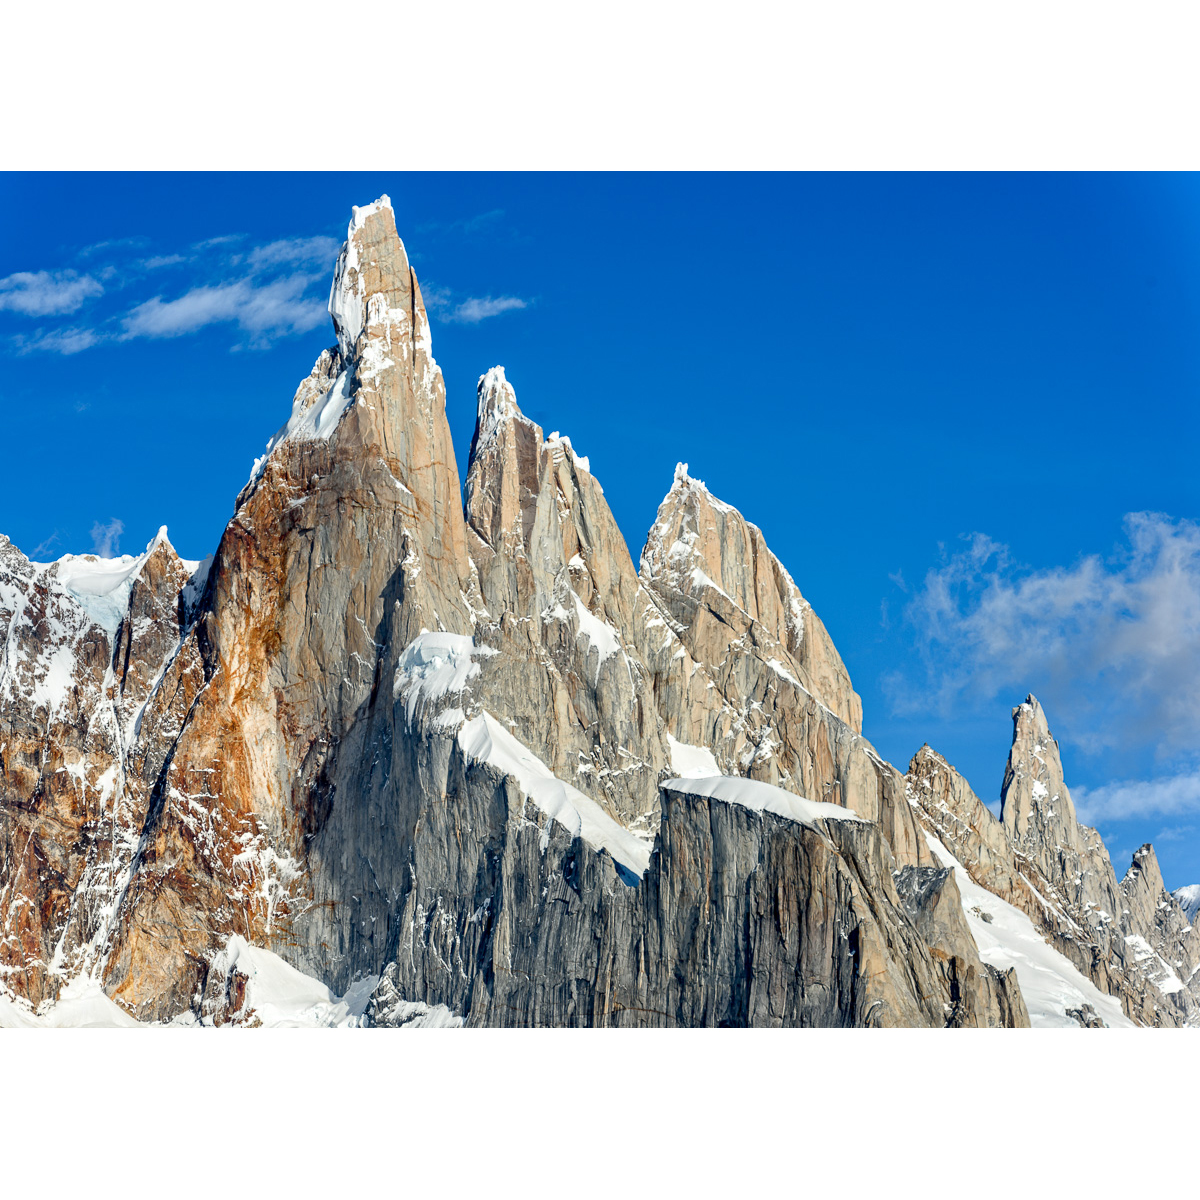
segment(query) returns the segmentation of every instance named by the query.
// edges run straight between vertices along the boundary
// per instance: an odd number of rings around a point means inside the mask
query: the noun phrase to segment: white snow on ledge
[[[610,817],[598,803],[576,788],[555,776],[546,764],[486,711],[462,726],[458,734],[459,745],[470,760],[491,765],[514,778],[536,807],[563,827],[573,836],[580,837],[595,849],[606,850],[616,862],[639,877],[644,874],[649,862],[650,846]],[[541,845],[544,851],[549,841],[549,826],[543,830]]]
[[[854,811],[831,803],[813,801],[793,794],[773,785],[737,776],[720,775],[707,777],[697,776],[669,779],[662,784],[663,788],[681,793],[702,796],[742,806],[758,813],[767,812],[810,827],[820,820],[865,823]]]

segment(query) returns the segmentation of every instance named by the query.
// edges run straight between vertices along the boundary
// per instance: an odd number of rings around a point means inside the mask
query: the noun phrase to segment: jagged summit
[[[386,195],[369,205],[353,208],[345,242],[336,263],[328,304],[342,356],[348,359],[353,355],[359,339],[369,324],[387,323],[394,311],[402,309],[412,292],[407,255],[396,228],[394,212]]]
[[[476,426],[473,436],[469,459],[469,464],[499,432],[504,423],[515,420],[533,424],[522,412],[517,402],[515,390],[506,378],[504,367],[497,365],[479,377],[477,388]]]
[[[858,733],[862,727],[861,701],[852,688],[847,670],[824,627],[779,559],[771,552],[759,528],[746,520],[738,510],[715,497],[702,482],[690,477],[686,463],[679,463],[642,551],[640,573],[647,586],[662,596],[673,617],[687,632],[682,635],[692,655],[702,661],[723,657],[716,653],[714,638],[730,646],[743,637],[763,645],[763,659],[832,711]],[[777,648],[768,651],[764,636]]]

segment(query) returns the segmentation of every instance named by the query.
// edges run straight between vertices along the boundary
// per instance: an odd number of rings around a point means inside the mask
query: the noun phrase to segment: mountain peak
[[[521,411],[516,399],[515,390],[506,378],[504,366],[496,365],[480,377],[477,386],[477,423],[474,441],[475,447],[481,447],[489,441],[505,421],[516,419],[528,420]]]
[[[363,206],[352,206],[352,217],[348,231],[348,238],[366,223],[367,219],[384,209],[391,213],[393,226],[395,222],[394,211],[390,197],[386,194],[382,194],[379,198],[370,204]]]
[[[369,325],[387,321],[393,310],[406,311],[412,290],[411,272],[405,249],[397,230],[390,199],[385,195],[371,204],[353,208],[345,242],[338,257],[328,302],[328,310],[334,324],[342,357],[353,357],[358,342]]]

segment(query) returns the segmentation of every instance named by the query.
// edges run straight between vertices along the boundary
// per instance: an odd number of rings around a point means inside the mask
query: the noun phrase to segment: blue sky
[[[866,733],[899,767],[926,740],[964,772],[985,802],[997,799],[1011,732],[1010,709],[1032,689],[1044,702],[1083,815],[1100,827],[1121,872],[1139,843],[1154,840],[1170,887],[1200,879],[1200,499],[1194,462],[1200,430],[1200,179],[1184,175],[544,175],[278,174],[254,175],[0,175],[0,400],[6,453],[0,483],[0,529],[31,556],[141,548],[164,522],[182,555],[198,558],[213,550],[255,456],[286,417],[294,387],[332,336],[323,301],[350,207],[387,192],[428,298],[461,471],[472,431],[476,377],[501,362],[526,412],[588,455],[636,558],[678,460],[758,524],[828,626],[864,699]]]

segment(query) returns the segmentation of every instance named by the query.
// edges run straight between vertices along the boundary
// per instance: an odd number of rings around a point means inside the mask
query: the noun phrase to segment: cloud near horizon
[[[1151,752],[1164,776],[1146,781],[1115,783],[1080,793],[1082,814],[1089,823],[1151,813],[1178,814],[1200,808],[1200,524],[1144,511],[1124,517],[1124,543],[1110,559],[1090,554],[1071,566],[1034,570],[1015,563],[1009,548],[978,532],[965,539],[967,547],[928,572],[905,607],[905,620],[914,633],[922,670],[913,673],[893,672],[882,681],[895,713],[935,710],[945,715],[985,704],[1004,694],[1019,696],[1034,690],[1045,706],[1053,730],[1088,755]]]

